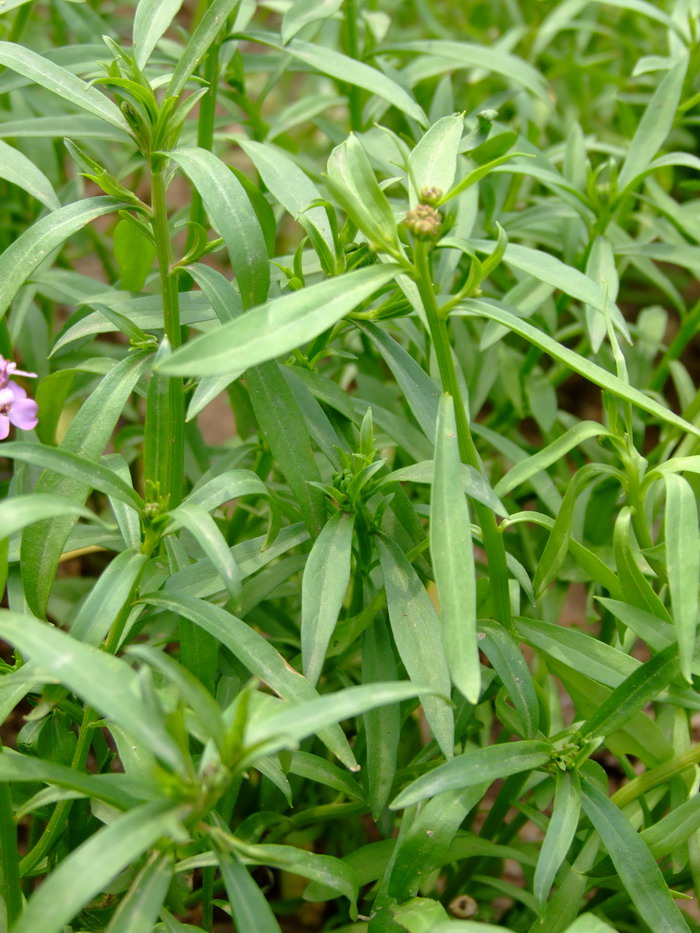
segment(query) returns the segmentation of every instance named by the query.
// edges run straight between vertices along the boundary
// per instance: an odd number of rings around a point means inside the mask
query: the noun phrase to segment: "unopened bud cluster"
[[[419,195],[421,203],[435,206],[442,197],[443,193],[439,187],[433,185],[429,185],[422,188]]]
[[[404,224],[413,235],[419,238],[431,238],[437,236],[440,232],[442,221],[441,216],[437,210],[429,204],[421,203],[408,212],[404,220]]]

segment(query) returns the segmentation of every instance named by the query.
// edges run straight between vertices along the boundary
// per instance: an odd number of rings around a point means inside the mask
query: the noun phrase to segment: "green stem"
[[[3,782],[0,786],[0,903],[4,904],[4,911],[8,928],[13,926],[14,922],[22,912],[22,896],[20,880],[19,859],[17,844],[17,828],[14,821],[11,795],[9,784]]]
[[[357,17],[356,0],[346,0],[345,7],[345,21],[347,45],[347,55],[354,60],[359,60],[359,46],[357,26]],[[362,127],[362,109],[360,88],[351,83],[348,87],[350,122],[352,132],[361,131]]]
[[[159,267],[165,332],[173,350],[182,344],[177,276],[172,270],[173,260],[167,209],[165,176],[166,162],[161,156],[155,156],[152,166],[152,180],[151,201],[153,213],[152,225]],[[167,443],[170,448],[169,464],[166,476],[162,478],[160,493],[171,510],[181,501],[184,464],[184,399],[182,379],[176,377],[169,380],[169,424],[167,428]]]
[[[439,310],[433,286],[428,251],[428,244],[424,241],[417,241],[415,252],[417,285],[426,314],[431,338],[435,351],[443,389],[453,397],[454,401],[460,456],[463,462],[481,472],[481,463],[472,437],[452,354],[446,320]],[[484,545],[487,556],[495,619],[511,629],[512,621],[505,547],[493,512],[482,503],[472,502],[482,533]]]
[[[689,750],[658,766],[640,775],[618,790],[611,799],[621,810],[639,797],[660,784],[666,783],[679,774],[700,763],[700,746],[694,746]]]
[[[23,876],[29,874],[51,851],[62,835],[74,801],[70,800],[65,800],[58,803],[54,810],[44,831],[36,844],[32,849],[20,862],[20,871]],[[71,764],[71,769],[79,771],[84,770],[91,743],[92,725],[96,715],[95,711],[89,706],[85,708],[76,746]]]

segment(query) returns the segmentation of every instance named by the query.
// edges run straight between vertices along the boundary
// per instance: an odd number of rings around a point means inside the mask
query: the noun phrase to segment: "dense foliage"
[[[406,933],[494,930],[538,933],[700,930],[693,890],[700,880],[697,719],[700,435],[697,351],[700,226],[697,156],[700,43],[698,0],[265,0],[5,1],[0,4],[0,337],[1,535],[0,686],[0,929],[20,933],[176,933],[230,929],[250,933],[306,929]]]

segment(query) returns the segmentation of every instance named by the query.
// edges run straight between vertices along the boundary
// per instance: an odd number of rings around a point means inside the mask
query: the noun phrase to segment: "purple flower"
[[[8,436],[11,424],[24,430],[31,430],[38,424],[37,413],[38,407],[36,402],[27,398],[27,393],[21,386],[9,379],[13,374],[35,378],[36,374],[19,370],[14,362],[5,360],[0,354],[0,440],[4,440]]]

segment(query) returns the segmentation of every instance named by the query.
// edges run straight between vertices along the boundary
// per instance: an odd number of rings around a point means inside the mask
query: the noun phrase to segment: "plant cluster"
[[[693,342],[699,326],[700,212],[698,200],[699,0],[472,0],[197,0],[7,0],[0,4],[0,434],[3,469],[0,509],[0,723],[0,930],[15,933],[138,933],[328,931],[383,933],[587,933],[700,931],[694,891],[700,883],[698,651],[700,402]]]

